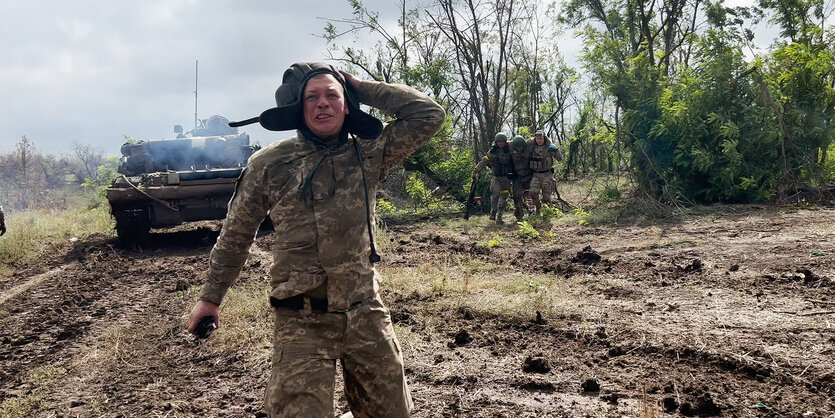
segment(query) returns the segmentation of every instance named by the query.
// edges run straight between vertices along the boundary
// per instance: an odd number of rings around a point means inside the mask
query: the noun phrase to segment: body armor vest
[[[507,147],[503,148],[500,148],[493,146],[488,153],[488,164],[491,169],[493,176],[500,177],[508,176],[513,170],[513,161],[511,153],[508,151]]]
[[[530,158],[530,168],[535,171],[539,172],[544,171],[551,170],[553,166],[553,158],[550,152],[548,150],[549,144],[547,141],[540,145],[534,144],[531,151]]]

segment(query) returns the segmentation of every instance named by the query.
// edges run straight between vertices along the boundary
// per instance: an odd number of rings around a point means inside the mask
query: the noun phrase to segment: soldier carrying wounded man
[[[530,184],[530,194],[534,204],[537,214],[541,211],[542,202],[555,203],[556,181],[554,178],[554,160],[558,161],[562,161],[563,157],[556,145],[550,142],[545,136],[543,131],[537,131],[533,140],[530,145],[529,154],[529,161],[530,167],[533,172]]]
[[[505,205],[511,189],[511,178],[513,175],[513,159],[507,143],[508,138],[506,133],[500,132],[494,136],[494,144],[483,158],[476,166],[471,176],[474,180],[485,167],[490,167],[492,173],[492,177],[490,185],[491,195],[491,208],[490,219],[496,221],[499,225],[504,223],[502,218]]]

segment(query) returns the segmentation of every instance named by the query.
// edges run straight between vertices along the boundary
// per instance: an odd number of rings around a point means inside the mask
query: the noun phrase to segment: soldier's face
[[[543,145],[544,141],[544,136],[542,135],[536,135],[535,138],[537,145]]]
[[[349,111],[345,98],[342,85],[330,74],[312,77],[306,84],[303,95],[303,113],[305,123],[312,133],[321,138],[325,138],[337,135],[341,131],[345,118]]]
[[[506,141],[496,141],[496,144],[497,148],[504,148],[506,144]]]

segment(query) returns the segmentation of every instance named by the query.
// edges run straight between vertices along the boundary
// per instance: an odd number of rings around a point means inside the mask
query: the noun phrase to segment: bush
[[[383,217],[387,217],[392,216],[396,213],[397,209],[393,204],[381,198],[382,199],[378,199],[376,210],[379,215]]]
[[[598,192],[597,197],[599,202],[603,203],[619,201],[622,197],[622,193],[617,187],[613,186],[606,186],[605,188]]]
[[[426,187],[424,183],[420,178],[418,173],[413,173],[410,174],[406,184],[406,190],[409,196],[412,200],[415,206],[415,210],[418,206],[423,207],[427,207],[436,200],[432,196],[430,191]]]

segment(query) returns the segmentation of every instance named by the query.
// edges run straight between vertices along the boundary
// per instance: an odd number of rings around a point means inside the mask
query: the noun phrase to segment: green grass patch
[[[251,280],[231,287],[221,306],[220,317],[220,327],[212,337],[223,352],[233,352],[255,348],[265,348],[271,343],[274,326],[274,318],[269,304],[270,286],[266,281]]]
[[[64,242],[73,237],[82,239],[95,233],[112,234],[114,225],[107,207],[100,207],[91,209],[80,209],[64,211],[36,211],[14,212],[8,214],[6,219],[7,233],[0,238],[0,274],[8,273],[9,265],[23,263],[31,260],[42,254],[51,246],[57,243]]]
[[[536,311],[546,314],[554,314],[554,305],[558,303],[566,296],[567,288],[565,283],[556,281],[552,276],[525,274],[505,269],[496,265],[480,262],[462,257],[440,266],[427,263],[417,267],[393,267],[382,269],[381,274],[383,278],[381,285],[383,292],[393,292],[401,294],[417,294],[423,296],[430,296],[434,302],[448,309],[456,309],[465,307],[474,311],[526,318]]]
[[[0,417],[9,418],[27,418],[32,416],[34,412],[41,406],[41,398],[34,396],[28,396],[21,398],[11,398],[4,400],[0,406]]]
[[[67,370],[65,368],[49,364],[31,370],[28,380],[40,386],[47,384],[67,374]]]

